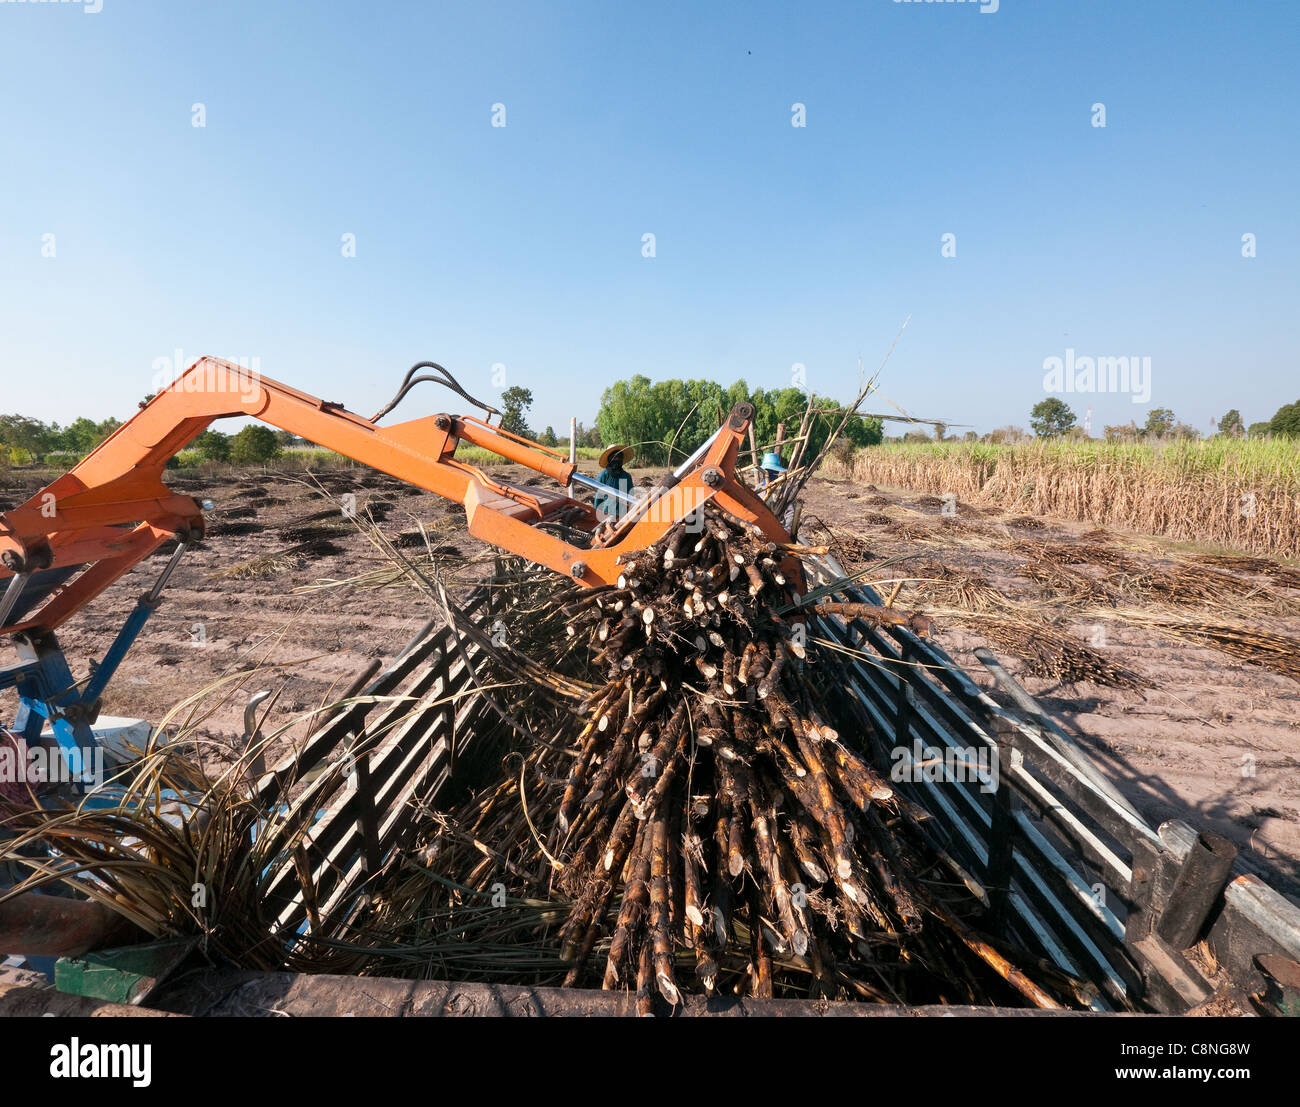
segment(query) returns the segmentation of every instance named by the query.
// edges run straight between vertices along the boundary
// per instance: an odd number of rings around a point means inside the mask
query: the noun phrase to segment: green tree
[[[79,417],[66,427],[61,428],[56,424],[50,424],[48,428],[49,436],[47,444],[48,451],[71,454],[82,457],[90,453],[122,425],[119,420],[111,418],[98,423],[86,417]]]
[[[1278,409],[1269,422],[1268,426],[1270,435],[1293,438],[1300,437],[1300,400],[1295,403],[1284,405]]]
[[[1039,437],[1049,438],[1059,436],[1075,424],[1076,416],[1062,400],[1053,396],[1040,401],[1031,410],[1030,424],[1035,434]]]
[[[883,440],[883,424],[879,418],[858,416],[849,419],[844,429],[842,440],[846,440],[855,448],[880,444]],[[834,413],[828,417],[819,416],[810,433],[810,450],[808,456],[818,451],[831,431],[838,425],[840,417],[837,413],[842,412],[845,406],[835,402],[819,401],[819,406],[829,406]]]
[[[88,454],[98,446],[105,436],[101,432],[99,425],[84,416],[76,419],[66,428],[57,435],[56,449],[79,455]]]
[[[262,464],[278,456],[281,448],[274,430],[263,425],[250,425],[239,431],[230,442],[230,460],[237,464]]]
[[[740,380],[727,391],[715,382],[671,380],[653,382],[641,374],[619,381],[605,390],[596,421],[604,444],[627,443],[635,446],[640,457],[648,464],[667,464],[670,456],[679,462],[718,428],[721,410],[730,406],[728,392],[742,399],[748,398],[748,387]],[[763,437],[763,429],[756,421],[755,436]]]
[[[1270,432],[1270,422],[1257,422],[1249,425],[1247,433],[1248,438],[1253,439],[1257,439],[1267,437]]]
[[[25,416],[15,415],[0,415],[0,442],[11,451],[18,451],[30,457],[32,461],[39,463],[48,452],[55,447],[55,435],[50,427],[39,421]]]
[[[1141,431],[1143,437],[1162,437],[1168,434],[1174,427],[1176,420],[1173,410],[1166,408],[1153,408],[1148,414],[1147,419]]]
[[[232,451],[231,438],[227,435],[218,431],[208,430],[199,435],[191,445],[204,460],[223,462],[230,460]],[[277,446],[279,440],[277,435]]]
[[[597,418],[600,440],[603,444],[627,443],[636,446],[640,458],[649,465],[679,463],[711,436],[737,402],[754,404],[754,437],[761,449],[774,445],[779,424],[785,425],[787,439],[794,436],[809,405],[809,395],[796,388],[751,391],[743,378],[725,388],[716,382],[701,380],[670,380],[655,382],[639,374],[627,380],[618,381],[605,390]],[[805,457],[815,455],[842,419],[843,405],[822,397],[813,397],[813,407],[818,413],[812,419]],[[841,439],[854,446],[869,445],[882,441],[880,420],[854,417],[847,422]]]
[[[524,437],[530,436],[525,414],[533,403],[532,391],[515,385],[503,391],[501,396],[503,412],[499,427],[507,432]]]
[[[1230,409],[1220,420],[1218,426],[1218,433],[1227,437],[1240,438],[1245,435],[1245,426],[1238,409]]]

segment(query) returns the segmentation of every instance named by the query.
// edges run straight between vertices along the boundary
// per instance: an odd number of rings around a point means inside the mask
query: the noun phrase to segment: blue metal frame
[[[99,741],[91,726],[98,713],[98,703],[108,685],[159,604],[162,591],[189,543],[181,540],[151,591],[141,596],[99,664],[92,661],[90,679],[79,689],[55,634],[48,632],[17,636],[14,641],[20,659],[17,665],[0,668],[0,690],[13,688],[19,693],[20,703],[13,729],[30,748],[40,743],[45,723],[49,723],[71,778],[79,783],[85,792],[94,781],[84,755],[99,750]]]
[[[98,748],[99,743],[91,724],[104,689],[157,605],[142,597],[84,688],[78,688],[65,656],[52,634],[34,644],[17,643],[21,659],[17,665],[0,669],[0,689],[13,688],[19,693],[20,703],[13,729],[30,748],[39,743],[45,723],[49,723],[71,776],[85,785],[91,783],[84,755]]]

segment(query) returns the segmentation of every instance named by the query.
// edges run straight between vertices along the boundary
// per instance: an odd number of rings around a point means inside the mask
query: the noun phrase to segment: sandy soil
[[[195,732],[231,748],[240,742],[243,704],[253,692],[272,687],[280,694],[268,730],[331,700],[373,658],[392,658],[437,608],[408,587],[303,592],[302,588],[383,567],[371,542],[340,510],[340,497],[351,492],[359,512],[374,514],[390,536],[412,533],[420,522],[465,588],[485,566],[463,562],[491,553],[465,533],[462,509],[367,469],[321,473],[321,488],[298,476],[261,472],[208,479],[169,473],[169,482],[189,495],[214,499],[207,542],[184,558],[160,607],[109,689],[102,711],[160,721],[172,707],[221,678],[264,666],[204,698]],[[1172,642],[1143,629],[1110,624],[1104,647],[1106,655],[1141,675],[1149,686],[1139,692],[1039,679],[994,646],[1011,671],[1093,754],[1128,797],[1154,823],[1176,816],[1237,841],[1245,859],[1281,890],[1300,897],[1300,684],[1214,650]],[[1041,598],[1036,586],[1015,572],[1026,558],[1008,547],[1018,538],[1068,542],[1090,527],[1043,519],[1032,530],[1009,527],[1007,519],[961,506],[961,518],[982,541],[964,545],[959,533],[944,547],[917,544],[890,532],[882,517],[937,523],[941,506],[913,494],[818,479],[807,493],[805,541],[820,519],[883,557],[910,552],[985,576],[1008,595]],[[85,673],[86,658],[101,656],[133,605],[163,566],[166,549],[125,577],[60,634],[76,673]],[[985,641],[972,629],[950,620],[940,624],[936,638],[984,686],[994,685],[971,651]],[[39,483],[14,473],[0,476],[0,509],[25,498]],[[279,554],[274,571],[244,579],[219,576],[252,559]],[[1299,613],[1269,621],[1269,629],[1300,636]],[[528,473],[509,466],[498,473],[522,484]],[[0,717],[13,718],[12,695],[6,693]],[[649,483],[651,474],[637,470],[638,483]],[[1086,641],[1090,627],[1072,627]]]

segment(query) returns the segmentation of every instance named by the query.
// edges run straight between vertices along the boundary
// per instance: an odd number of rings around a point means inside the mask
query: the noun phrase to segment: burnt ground
[[[278,472],[168,473],[169,484],[192,496],[214,500],[207,541],[184,557],[159,608],[105,696],[102,713],[161,721],[179,703],[198,695],[200,706],[182,711],[210,757],[240,746],[243,705],[250,694],[268,687],[280,695],[264,729],[270,731],[333,699],[373,659],[392,659],[438,607],[408,585],[304,590],[386,569],[386,561],[360,528],[342,514],[340,497],[353,494],[359,514],[373,516],[387,535],[423,557],[427,538],[454,594],[465,592],[486,568],[493,551],[467,536],[462,508],[365,468],[325,470],[314,477]],[[1033,676],[1022,660],[982,638],[974,625],[949,617],[938,620],[937,639],[984,687],[995,687],[972,650],[989,643],[1008,668],[1087,749],[1141,812],[1155,824],[1172,817],[1227,835],[1276,886],[1295,896],[1300,885],[1300,683],[1210,648],[1172,641],[1143,628],[1108,622],[1101,654],[1139,675],[1146,686],[1135,690]],[[910,553],[983,578],[1010,597],[1043,602],[1042,589],[1017,571],[1027,559],[1018,542],[1111,544],[1129,557],[1164,564],[1187,552],[1170,544],[1119,533],[1100,536],[1087,525],[1046,519],[1023,520],[959,504],[960,526],[940,529],[942,506],[935,498],[817,478],[806,494],[804,541],[816,540],[818,524],[829,524],[850,567],[870,566],[872,559]],[[87,657],[101,657],[139,595],[149,587],[164,563],[165,549],[114,586],[60,632],[75,673],[84,675]],[[0,509],[21,501],[46,482],[32,474],[0,473]],[[1264,620],[1269,630],[1300,636],[1300,607]],[[1096,641],[1094,630],[1061,611],[1060,622],[1082,640]],[[492,471],[519,484],[533,475],[510,465]],[[13,718],[12,694],[5,694],[0,717]],[[906,566],[891,565],[883,575],[904,577]],[[285,733],[289,742],[305,733],[301,723]],[[1254,776],[1243,775],[1243,759],[1253,759]],[[637,470],[638,483],[650,483],[650,472]],[[219,691],[199,695],[225,678]]]

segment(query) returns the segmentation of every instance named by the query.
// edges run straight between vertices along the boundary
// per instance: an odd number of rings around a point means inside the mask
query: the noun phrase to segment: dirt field
[[[1119,618],[1081,620],[1023,568],[1048,546],[1086,547],[1099,588],[1120,577],[1105,568],[1109,550],[1130,573],[1197,564],[1193,551],[1133,536],[1091,531],[1086,524],[1003,517],[958,504],[954,520],[938,498],[820,478],[809,488],[803,540],[830,538],[851,571],[897,555],[912,555],[865,580],[930,576],[932,562],[981,579],[1011,602],[1033,603],[1102,661],[1137,678],[1131,688],[1034,675],[1021,655],[985,634],[978,618],[938,615],[936,639],[984,686],[994,685],[971,651],[984,643],[1094,755],[1127,796],[1154,823],[1176,816],[1234,839],[1247,862],[1294,898],[1300,892],[1300,682],[1200,644],[1176,640]],[[206,542],[183,559],[160,607],[109,689],[102,711],[160,721],[173,707],[223,678],[229,681],[197,707],[194,734],[213,740],[207,756],[238,746],[247,696],[266,687],[280,692],[267,732],[331,701],[373,658],[391,659],[436,609],[408,586],[342,589],[321,587],[386,565],[366,536],[341,510],[340,498],[351,493],[359,513],[373,515],[388,535],[418,554],[426,548],[419,524],[457,591],[468,587],[492,553],[466,535],[462,510],[367,469],[325,471],[316,478],[262,472],[205,479],[185,473],[168,474],[177,490],[215,501]],[[162,567],[166,549],[122,580],[60,634],[76,673],[85,673],[86,658],[101,656],[131,608]],[[1300,579],[1273,589],[1278,601],[1266,612],[1241,619],[1282,635],[1300,636]],[[13,472],[0,476],[0,510],[22,500],[43,482]],[[900,607],[927,609],[920,586],[906,585],[897,602]],[[510,467],[496,472],[521,484],[528,473]],[[288,742],[304,733],[300,724],[285,733]],[[12,718],[14,703],[4,700],[3,717]]]

